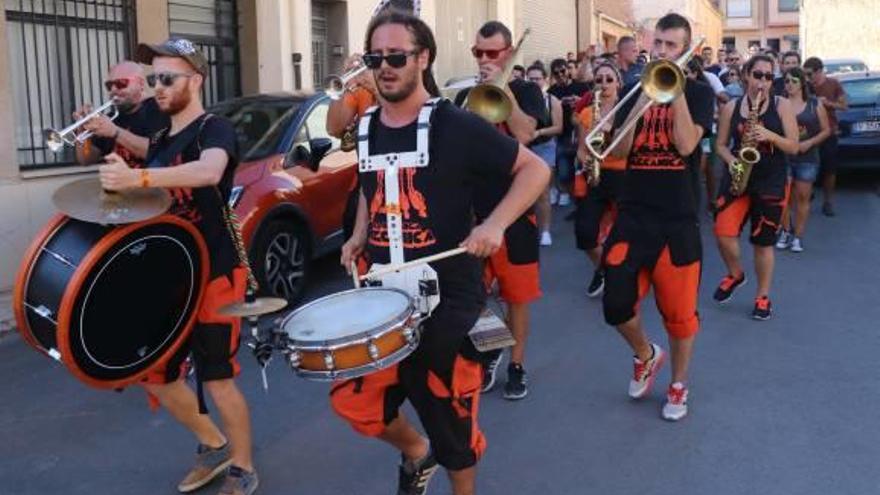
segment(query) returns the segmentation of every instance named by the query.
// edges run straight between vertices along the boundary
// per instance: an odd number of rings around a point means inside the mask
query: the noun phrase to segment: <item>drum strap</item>
[[[386,153],[374,155],[370,153],[369,138],[372,119],[378,112],[379,107],[374,106],[367,110],[359,122],[358,141],[359,173],[384,171],[384,189],[387,229],[389,241],[390,261],[393,265],[404,263],[403,220],[400,205],[400,185],[399,174],[403,169],[427,167],[430,161],[429,144],[431,117],[441,98],[432,98],[425,103],[418,116],[416,146],[415,151]]]

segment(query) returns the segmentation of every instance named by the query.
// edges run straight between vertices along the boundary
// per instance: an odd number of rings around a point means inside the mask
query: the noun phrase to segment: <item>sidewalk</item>
[[[13,330],[14,326],[14,318],[12,308],[12,291],[7,292],[0,292],[0,337],[4,336]]]

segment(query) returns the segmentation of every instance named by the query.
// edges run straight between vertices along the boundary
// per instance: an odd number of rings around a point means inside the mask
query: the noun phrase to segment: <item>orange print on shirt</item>
[[[672,140],[673,130],[674,110],[668,105],[652,106],[644,115],[639,132],[635,135],[630,156],[629,167],[633,169],[654,170],[683,170],[685,166],[684,162],[674,147]]]
[[[426,225],[429,215],[427,202],[425,197],[417,188],[414,180],[417,172],[416,168],[404,168],[398,172],[400,185],[399,204],[386,206],[385,202],[384,185],[385,171],[377,171],[376,175],[377,187],[369,205],[371,230],[370,235],[370,243],[377,246],[387,247],[389,244],[387,225],[385,218],[389,213],[399,213],[402,217],[402,229],[404,249],[420,249],[436,244],[436,239],[431,229]]]

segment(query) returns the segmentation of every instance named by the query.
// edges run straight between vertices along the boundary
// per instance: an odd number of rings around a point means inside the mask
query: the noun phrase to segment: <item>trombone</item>
[[[341,75],[330,75],[325,80],[323,88],[328,97],[335,101],[340,100],[348,89],[348,82],[364,73],[368,68],[362,60],[359,64]]]
[[[496,79],[475,85],[468,95],[465,106],[468,110],[482,117],[493,125],[506,121],[512,111],[512,103],[506,91],[507,84],[515,64],[515,59],[525,39],[530,34],[530,28],[526,28],[516,44],[514,49],[504,70]]]
[[[68,126],[60,130],[56,130],[51,128],[44,131],[46,145],[51,151],[56,153],[62,150],[66,144],[74,147],[78,144],[82,144],[93,135],[93,132],[87,130],[77,134],[76,130],[93,118],[104,113],[109,109],[111,113],[106,116],[111,120],[115,120],[119,114],[115,99],[111,99],[80,119]]]
[[[674,61],[664,60],[656,60],[649,63],[645,68],[638,83],[601,119],[585,137],[586,145],[591,154],[598,160],[604,160],[634,126],[653,104],[669,104],[684,91],[686,78],[682,69],[700,48],[705,38],[698,38],[691,48]],[[633,97],[640,88],[649,99],[638,111],[632,119],[628,121],[615,133],[615,139],[601,150],[594,147],[596,136],[607,123],[627,101]]]

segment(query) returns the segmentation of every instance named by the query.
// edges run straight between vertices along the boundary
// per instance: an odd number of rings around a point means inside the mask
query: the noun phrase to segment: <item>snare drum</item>
[[[421,320],[412,298],[402,290],[382,287],[366,287],[333,294],[316,300],[296,310],[284,319],[279,330],[286,341],[286,346],[290,353],[290,364],[300,376],[314,380],[330,380],[355,378],[396,364],[413,352],[419,344],[419,327]]]

